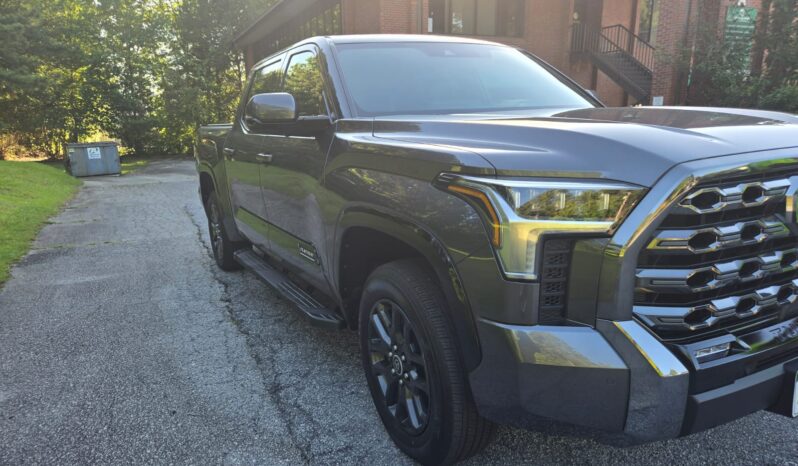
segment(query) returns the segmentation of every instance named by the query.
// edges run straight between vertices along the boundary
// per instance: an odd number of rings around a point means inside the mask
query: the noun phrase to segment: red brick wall
[[[411,0],[379,0],[380,10],[380,32],[385,33],[409,33],[411,30]]]
[[[554,66],[565,71],[567,67],[570,48],[570,28],[573,9],[573,0],[527,0],[526,9],[525,36],[525,48],[534,53]]]
[[[677,103],[679,96],[677,91],[683,84],[678,69],[677,63],[685,49],[689,46],[687,25],[690,0],[669,0],[659,2],[659,21],[656,36],[657,57],[654,67],[654,76],[652,88],[652,96],[663,96],[665,105],[671,105]]]
[[[632,24],[632,16],[634,13],[636,0],[605,0],[601,24],[605,27],[620,24],[632,30],[636,26]],[[610,106],[622,106],[627,104],[627,99],[625,91],[617,84],[607,76],[599,71],[596,88],[597,93],[604,103]]]
[[[357,34],[380,33],[380,4],[379,0],[342,0],[342,12],[343,30],[344,34]]]

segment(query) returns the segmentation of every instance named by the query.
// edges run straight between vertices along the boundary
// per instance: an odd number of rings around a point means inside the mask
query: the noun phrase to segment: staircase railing
[[[572,33],[572,52],[587,52],[603,54],[626,53],[648,71],[652,71],[654,66],[656,49],[650,44],[624,26],[619,24],[598,29],[584,24],[575,24]]]
[[[656,50],[652,45],[622,25],[619,24],[602,28],[601,33],[605,37],[611,42],[622,48],[631,55],[642,65],[649,70],[653,70]]]

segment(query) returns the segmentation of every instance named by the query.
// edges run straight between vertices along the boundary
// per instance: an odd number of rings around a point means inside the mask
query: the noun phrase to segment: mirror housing
[[[329,116],[324,115],[314,116],[298,116],[298,109],[294,97],[288,93],[265,93],[253,95],[245,108],[244,120],[247,125],[253,127],[255,132],[273,132],[290,136],[297,136],[316,137],[322,134],[330,127],[331,123]]]
[[[244,119],[247,124],[261,125],[293,123],[297,120],[298,114],[296,102],[293,96],[287,93],[265,93],[253,95],[246,105]]]

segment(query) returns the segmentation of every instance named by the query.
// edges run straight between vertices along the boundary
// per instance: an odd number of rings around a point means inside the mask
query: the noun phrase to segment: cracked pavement
[[[359,363],[355,333],[328,331],[311,326],[277,295],[247,272],[226,273],[218,270],[210,256],[204,214],[199,202],[193,162],[165,159],[124,177],[87,178],[81,192],[42,230],[31,251],[12,271],[12,277],[0,291],[0,464],[40,463],[321,464],[411,464],[389,440],[371,403]],[[723,463],[798,464],[798,423],[769,413],[759,413],[689,438],[625,448],[607,446],[558,426],[531,432],[505,427],[486,451],[469,463],[476,464],[714,464]]]

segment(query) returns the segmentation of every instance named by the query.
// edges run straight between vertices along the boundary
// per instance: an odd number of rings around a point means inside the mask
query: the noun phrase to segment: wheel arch
[[[461,279],[454,263],[442,242],[426,228],[396,214],[370,209],[356,209],[345,212],[342,216],[337,229],[334,265],[334,285],[341,299],[343,313],[350,327],[355,328],[362,289],[370,273],[379,266],[399,259],[418,258],[426,266],[436,280],[447,302],[451,319],[465,367],[469,371],[477,367],[482,358],[474,317],[464,291]]]
[[[206,171],[200,171],[199,175],[200,191],[200,195],[202,203],[204,208],[206,208],[209,197],[212,192],[216,191],[216,186],[213,177],[210,172]]]
[[[216,192],[223,212],[223,222],[232,241],[242,241],[247,239],[239,233],[233,217],[233,213],[229,203],[227,196],[223,195],[221,191],[226,189],[226,185],[219,186],[216,175],[212,167],[204,163],[198,164],[199,184],[199,193],[203,208],[207,212],[207,204],[211,194]]]

